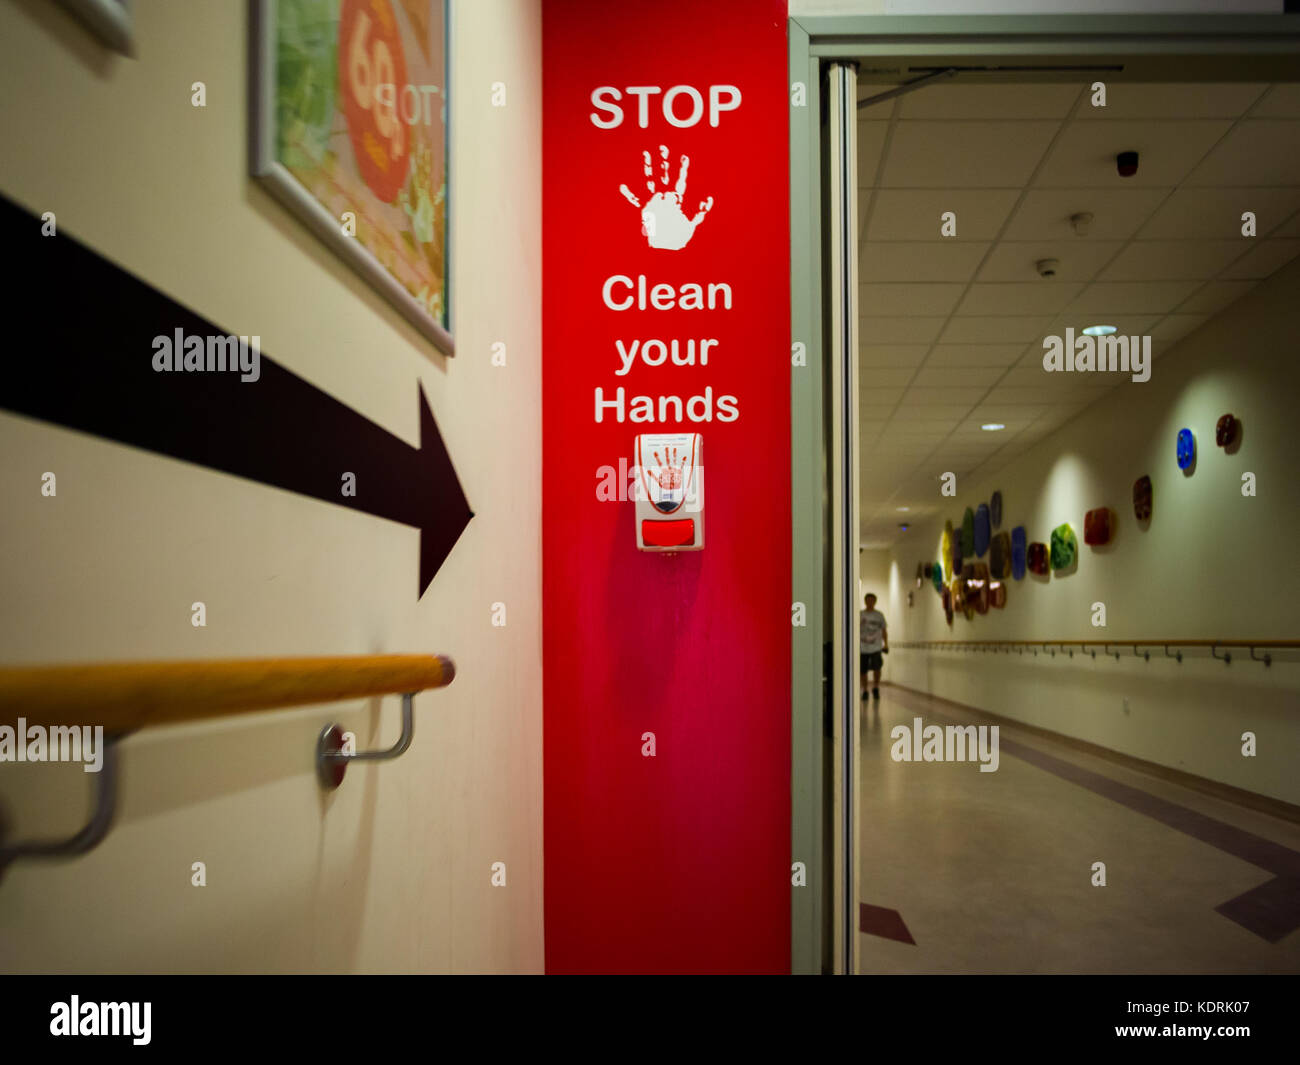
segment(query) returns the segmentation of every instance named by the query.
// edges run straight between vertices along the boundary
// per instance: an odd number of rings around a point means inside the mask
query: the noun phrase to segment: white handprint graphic
[[[624,183],[618,189],[632,205],[641,209],[642,229],[650,247],[671,250],[680,250],[690,241],[696,228],[713,205],[713,198],[709,197],[699,203],[696,215],[688,220],[682,209],[689,165],[689,157],[681,155],[679,174],[675,189],[669,191],[669,154],[666,146],[660,145],[662,189],[656,185],[651,154],[648,150],[643,152],[645,183],[651,197],[644,206]]]

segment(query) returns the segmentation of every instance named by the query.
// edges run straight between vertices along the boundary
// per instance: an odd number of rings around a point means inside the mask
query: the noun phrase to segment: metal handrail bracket
[[[351,754],[342,753],[345,733],[341,726],[334,724],[326,726],[319,738],[317,746],[317,773],[323,787],[332,790],[340,786],[349,763],[357,761],[382,761],[396,759],[410,748],[414,732],[413,693],[403,693],[402,698],[402,731],[396,743],[390,749],[360,752]]]
[[[116,733],[104,735],[102,765],[95,775],[94,790],[94,804],[89,820],[78,832],[62,840],[39,840],[4,843],[0,833],[0,880],[13,862],[27,858],[57,858],[75,856],[89,852],[105,838],[111,826],[116,812],[119,775],[118,744],[125,734]]]

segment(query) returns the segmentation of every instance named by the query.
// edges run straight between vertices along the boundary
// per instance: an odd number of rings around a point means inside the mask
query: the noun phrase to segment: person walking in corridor
[[[873,672],[871,691],[872,698],[879,699],[879,687],[884,653],[888,653],[887,623],[883,614],[875,609],[877,597],[869,592],[865,597],[864,608],[860,613],[860,668],[863,700],[867,698],[868,673]]]

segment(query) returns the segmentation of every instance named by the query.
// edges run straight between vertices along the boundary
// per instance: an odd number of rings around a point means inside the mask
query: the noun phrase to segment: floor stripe
[[[1271,943],[1300,928],[1300,852],[1148,793],[1000,735],[1000,751],[1111,800],[1244,861],[1271,872],[1276,877],[1216,907],[1217,912]],[[927,711],[937,720],[946,721],[942,714],[935,714],[927,698]]]

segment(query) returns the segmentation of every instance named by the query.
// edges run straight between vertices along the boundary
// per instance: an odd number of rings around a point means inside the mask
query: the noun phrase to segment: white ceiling
[[[1042,337],[1105,321],[1126,335],[1151,335],[1155,358],[1300,253],[1300,84],[1108,84],[1106,108],[1092,107],[1090,84],[971,84],[958,77],[859,110],[861,527],[863,547],[885,547],[903,536],[898,525],[939,511],[938,475],[987,476],[1129,378],[1099,374],[1089,383],[1042,371]],[[1125,149],[1141,153],[1138,174],[1119,178],[1114,156]],[[1068,218],[1079,211],[1095,215],[1087,237],[1075,235]],[[940,215],[949,210],[957,215],[957,237],[940,237]],[[1039,278],[1035,263],[1047,257],[1060,260],[1056,278]],[[1241,214],[1256,212],[1258,236],[1241,236]],[[863,84],[860,100],[888,88]],[[981,431],[985,422],[1003,422],[1003,432]]]

